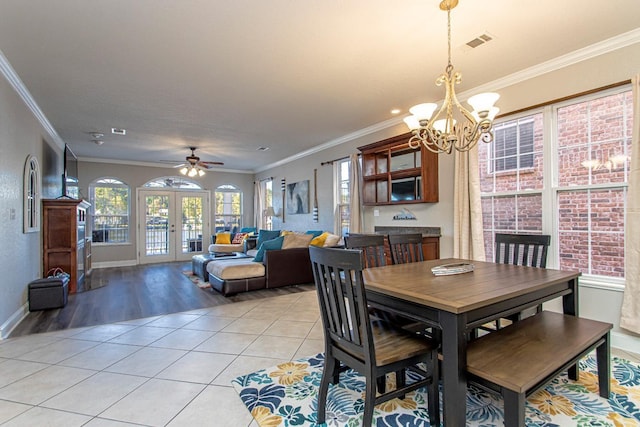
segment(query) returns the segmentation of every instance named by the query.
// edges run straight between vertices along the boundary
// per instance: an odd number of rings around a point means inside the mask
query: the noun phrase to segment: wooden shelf
[[[433,203],[439,201],[438,184],[438,156],[425,148],[411,149],[408,145],[408,141],[413,134],[407,133],[364,146],[358,148],[362,154],[363,186],[362,197],[364,205],[386,205],[416,203]]]

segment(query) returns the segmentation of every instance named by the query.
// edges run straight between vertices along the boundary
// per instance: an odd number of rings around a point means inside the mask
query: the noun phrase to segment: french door
[[[138,256],[140,264],[149,263],[188,260],[195,254],[200,253],[205,250],[210,232],[209,216],[210,197],[209,192],[196,191],[138,190]]]

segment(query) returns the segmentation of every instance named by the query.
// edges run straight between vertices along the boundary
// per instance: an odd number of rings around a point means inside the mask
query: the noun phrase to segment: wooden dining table
[[[363,274],[369,304],[400,314],[440,329],[442,340],[443,422],[446,427],[464,426],[466,422],[466,397],[467,387],[466,364],[466,350],[469,333],[476,327],[495,319],[517,313],[552,299],[562,297],[564,314],[578,315],[578,280],[580,273],[576,271],[566,271],[457,259],[441,259],[414,263],[393,265],[364,269]],[[452,263],[470,263],[474,265],[474,271],[460,274],[435,276],[431,271],[432,267]],[[577,377],[577,366],[570,373],[570,377]]]

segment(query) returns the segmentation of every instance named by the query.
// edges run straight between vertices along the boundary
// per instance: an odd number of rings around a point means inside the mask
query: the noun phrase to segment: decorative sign
[[[399,213],[393,216],[393,220],[417,220],[416,216],[406,208],[403,208]]]

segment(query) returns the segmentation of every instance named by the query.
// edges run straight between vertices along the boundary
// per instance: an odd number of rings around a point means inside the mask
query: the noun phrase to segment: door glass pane
[[[183,196],[181,209],[182,219],[181,245],[183,253],[192,252],[201,252],[203,243],[203,198],[198,196]]]
[[[165,255],[169,253],[169,195],[154,195],[145,197],[146,207],[146,246],[145,251],[146,255]]]

